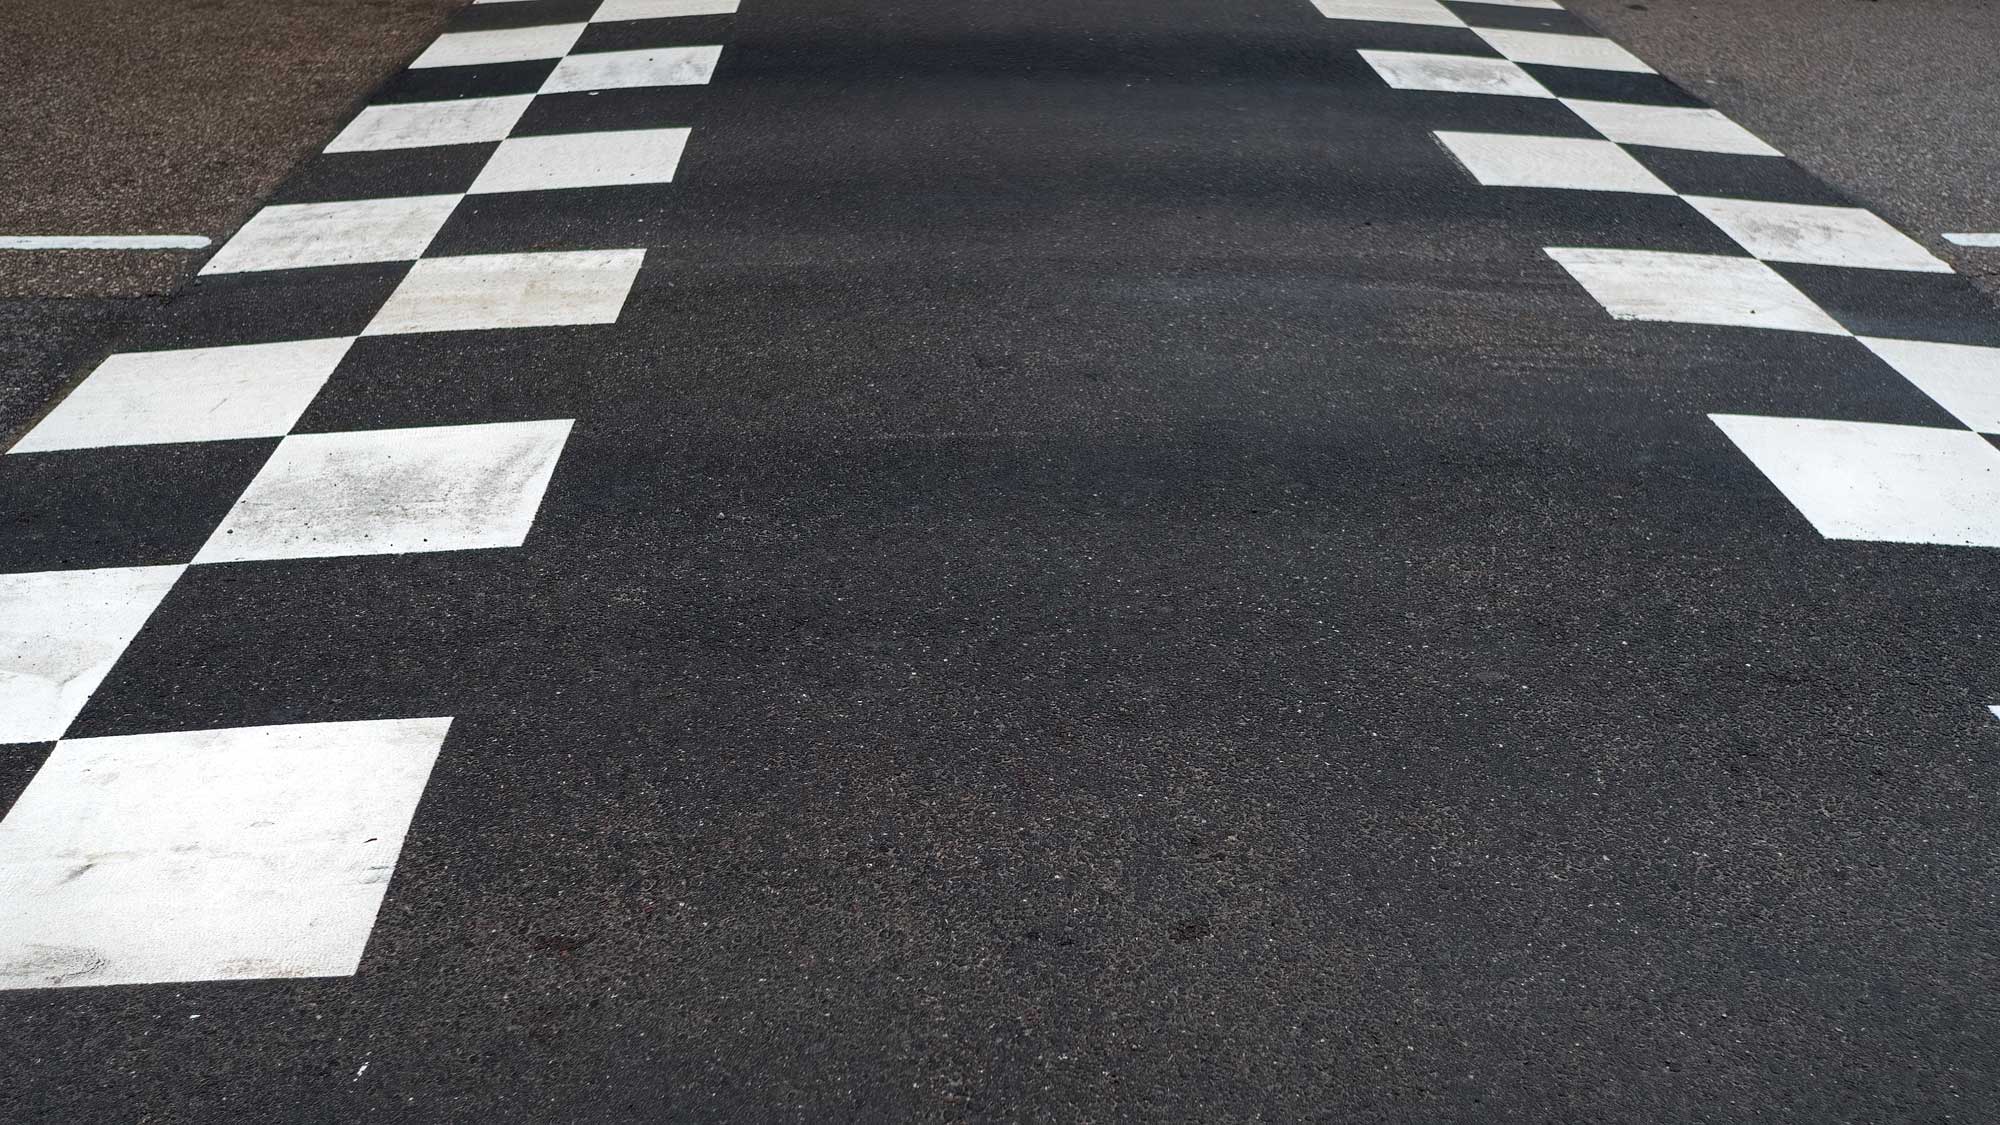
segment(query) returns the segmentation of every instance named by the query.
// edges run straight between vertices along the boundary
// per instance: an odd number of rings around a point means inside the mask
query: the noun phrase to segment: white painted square
[[[629,88],[705,84],[709,82],[722,52],[721,45],[672,47],[569,55],[562,60],[541,87],[540,92],[545,94]]]
[[[324,149],[329,153],[387,150],[489,142],[505,139],[533,99],[533,95],[508,96],[368,106]]]
[[[58,744],[0,826],[0,990],[209,980],[352,975],[356,971],[408,829],[451,721],[448,717],[224,729],[65,740]]]
[[[1464,23],[1438,0],[1311,0],[1326,18],[1452,27],[1464,27]]]
[[[540,421],[287,436],[195,558],[196,563],[423,552],[519,546],[525,539],[573,423],[563,419]]]
[[[1685,200],[1756,257],[1769,261],[1926,272],[1951,272],[1951,267],[1871,212],[1861,208],[1685,196]]]
[[[1359,54],[1392,89],[1549,98],[1555,96],[1517,65],[1507,60],[1470,56],[1396,51],[1360,50]]]
[[[1825,420],[1725,415],[1710,417],[1825,538],[1992,547],[2000,546],[2000,453],[1980,435],[1962,430]]]
[[[1548,248],[1544,252],[1562,265],[1614,318],[1727,325],[1846,335],[1848,331],[1770,267],[1753,259],[1711,255],[1608,249]]]
[[[479,65],[558,58],[568,53],[587,24],[572,23],[507,29],[455,32],[441,35],[409,65],[411,69]]]
[[[1508,59],[1521,63],[1637,73],[1654,73],[1652,68],[1610,40],[1603,37],[1501,29],[1475,28],[1475,33]]]
[[[0,744],[41,742],[59,739],[184,570],[181,565],[0,574]]]
[[[348,351],[354,337],[111,355],[9,451],[15,454],[56,450],[278,436],[289,431]]]
[[[1675,193],[1616,143],[1593,139],[1438,131],[1435,136],[1482,185],[1630,192],[1673,195]]]
[[[502,142],[468,190],[472,194],[630,185],[671,182],[690,132],[686,127],[518,137]]]
[[[732,14],[738,10],[738,0],[606,0],[592,16],[590,21],[598,23],[660,18]]]
[[[419,258],[462,197],[450,194],[266,207],[251,218],[201,269],[202,275],[406,260]]]
[[[1859,341],[1967,426],[1976,431],[2000,434],[2000,348],[1933,342],[1863,337]]]
[[[609,323],[616,321],[644,259],[643,249],[483,255],[426,259],[417,263],[362,333],[372,335]]]
[[[1706,108],[1651,105],[1563,98],[1559,100],[1609,140],[1627,144],[1740,155],[1777,156],[1781,153],[1718,111]]]

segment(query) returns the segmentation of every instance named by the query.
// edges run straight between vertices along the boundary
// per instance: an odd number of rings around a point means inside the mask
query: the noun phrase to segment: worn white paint
[[[1846,334],[1846,330],[1769,266],[1753,259],[1725,256],[1611,249],[1549,248],[1545,251],[1616,318],[1769,328],[1828,334]]]
[[[1474,28],[1475,33],[1508,59],[1521,63],[1638,73],[1654,73],[1652,68],[1610,40],[1600,37],[1502,29]]]
[[[0,744],[39,742],[59,739],[184,570],[180,565],[147,567],[71,570],[0,575]]]
[[[1618,145],[1606,140],[1537,136],[1439,131],[1434,135],[1482,185],[1627,192],[1671,195],[1675,192]]]
[[[616,320],[644,259],[643,249],[484,255],[427,259],[417,263],[366,328],[363,335],[609,323]]]
[[[1315,7],[1325,16],[1332,19],[1353,20],[1451,27],[1465,27],[1464,23],[1438,0],[1311,0]]]
[[[1812,419],[1711,415],[1714,421],[1824,537],[1839,539],[1992,547],[2000,546],[2000,451],[1979,435],[1963,430]]]
[[[167,351],[114,354],[105,360],[8,452],[16,454],[56,450],[278,436],[289,431],[348,351],[354,337],[335,338]]]
[[[212,242],[208,237],[196,235],[61,235],[57,236],[0,236],[0,250],[121,250],[134,251],[157,250],[192,250],[206,248]]]
[[[1859,341],[1967,426],[1976,431],[2000,434],[2000,348],[1896,339],[1861,337]]]
[[[671,182],[691,131],[687,127],[515,137],[501,143],[468,190],[472,194],[614,186]]]
[[[1685,200],[1756,257],[1769,261],[1926,272],[1951,272],[1951,267],[1871,212],[1861,208],[1783,203],[1686,195]]]
[[[1550,98],[1552,94],[1517,65],[1507,60],[1471,56],[1395,51],[1359,50],[1359,54],[1390,87],[1397,89]]]
[[[1503,6],[1552,10],[1563,10],[1562,5],[1555,0],[1460,0],[1460,2],[1474,2],[1494,6]]]
[[[424,718],[174,732],[60,741],[0,826],[0,988],[42,988],[206,980],[351,975],[357,968],[411,821],[451,720]]]
[[[329,153],[386,150],[490,142],[505,139],[533,99],[533,95],[510,96],[368,106],[324,149]]]
[[[449,194],[323,203],[269,206],[254,215],[202,268],[203,275],[415,259],[421,255],[462,197]]]
[[[441,35],[409,65],[411,69],[479,65],[558,58],[570,51],[587,24],[571,23],[506,29],[454,32]]]
[[[606,0],[591,17],[592,22],[608,22],[677,17],[732,14],[738,10],[739,0]]]
[[[302,435],[286,437],[195,558],[197,564],[258,560],[423,552],[520,546],[529,531],[572,424],[568,419]]]
[[[1706,108],[1652,105],[1564,98],[1560,101],[1608,139],[1625,144],[1742,155],[1777,156],[1781,153],[1718,111]]]
[[[591,53],[570,55],[561,60],[539,90],[544,94],[644,87],[707,84],[723,51],[720,45],[709,45]]]
[[[2000,232],[1986,233],[1974,232],[1976,233],[1949,233],[1942,235],[1946,240],[1958,245],[1976,248],[2000,248]]]

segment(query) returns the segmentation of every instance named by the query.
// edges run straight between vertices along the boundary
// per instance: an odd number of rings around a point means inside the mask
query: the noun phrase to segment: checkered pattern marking
[[[401,265],[405,273],[363,327],[291,339],[129,352],[110,356],[8,452],[60,458],[121,447],[277,439],[270,456],[196,553],[171,564],[0,574],[0,743],[54,742],[54,749],[0,826],[0,989],[355,973],[399,851],[452,718],[432,717],[65,738],[73,722],[189,567],[256,566],[276,560],[511,548],[525,542],[574,423],[567,418],[309,434],[292,431],[359,337],[607,324],[617,320],[645,259],[644,249],[536,249],[531,252],[428,256],[434,241],[468,195],[594,189],[671,182],[691,133],[685,126],[517,136],[537,98],[708,84],[724,48],[705,42],[640,49],[592,50],[591,27],[733,14],[736,0],[606,0],[582,23],[569,2],[481,0],[423,52],[380,101],[361,110],[324,150],[338,160],[382,154],[418,160],[486,145],[486,165],[461,190],[274,203],[256,214],[205,263],[204,277],[297,278],[304,272]],[[534,90],[481,90],[490,74],[546,67]]]
[[[1870,334],[1851,308],[1828,309],[1776,266],[1829,267],[1887,277],[1952,273],[1949,265],[1866,208],[1795,198],[1776,188],[1766,197],[1736,185],[1784,182],[1758,170],[1785,165],[1780,152],[1710,107],[1665,102],[1690,100],[1672,86],[1641,87],[1675,95],[1656,100],[1567,96],[1581,74],[1661,84],[1651,67],[1608,39],[1586,32],[1552,0],[1311,0],[1332,19],[1464,29],[1465,53],[1360,50],[1359,55],[1391,89],[1557,99],[1602,139],[1437,131],[1437,140],[1478,184],[1495,188],[1673,195],[1736,244],[1742,255],[1682,253],[1633,247],[1549,247],[1545,252],[1614,318],[1778,330],[1856,338],[1858,362],[1886,363],[1968,427],[1968,431],[1844,421],[1712,415],[1714,422],[1820,533],[1830,538],[1963,546],[2000,546],[2000,502],[1992,482],[2000,477],[2000,452],[1976,433],[2000,433],[2000,348]],[[1547,28],[1527,28],[1508,8],[1534,8],[1550,14]],[[1726,190],[1709,190],[1689,167],[1704,167]],[[1733,162],[1743,175],[1714,177],[1715,162]],[[1675,154],[1703,154],[1695,165]]]

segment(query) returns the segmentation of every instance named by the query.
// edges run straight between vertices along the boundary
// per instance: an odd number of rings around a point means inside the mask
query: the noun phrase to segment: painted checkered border
[[[1521,64],[1655,76],[1654,69],[1607,38],[1573,31],[1521,30],[1503,9],[1566,10],[1549,0],[1310,0],[1329,19],[1467,29],[1499,56],[1361,49],[1360,56],[1391,88],[1558,100],[1603,139],[1437,131],[1438,140],[1481,185],[1675,195],[1744,249],[1743,257],[1618,248],[1548,247],[1544,251],[1618,319],[1728,325],[1848,337],[1917,387],[1965,428],[1713,413],[1708,416],[1826,539],[2000,548],[2000,452],[1985,435],[2000,434],[2000,347],[1926,338],[1860,334],[1765,263],[1951,275],[1951,266],[1865,208],[1733,196],[1687,195],[1670,187],[1631,155],[1627,146],[1675,148],[1754,161],[1783,158],[1781,153],[1716,110],[1558,97]]]
[[[0,743],[55,741],[55,747],[0,825],[0,989],[352,974],[357,969],[405,833],[452,720],[433,717],[64,739],[66,730],[189,565],[518,546],[526,539],[573,422],[572,418],[310,435],[291,432],[356,338],[347,336],[111,355],[9,451],[10,455],[69,456],[119,445],[279,437],[272,454],[198,553],[184,564],[0,575]],[[269,206],[255,215],[203,265],[207,276],[407,261],[409,269],[360,336],[615,322],[645,257],[643,248],[429,257],[430,243],[466,195],[669,183],[690,136],[686,127],[516,136],[515,127],[538,95],[709,82],[722,46],[576,52],[590,24],[735,14],[738,0],[604,0],[579,21],[574,0],[476,0],[474,27],[442,33],[409,67],[428,72],[557,59],[535,94],[367,105],[326,148],[331,154],[498,142],[465,193]],[[412,475],[437,482],[447,510],[413,524],[380,511],[343,532],[326,493]],[[506,486],[483,498],[458,487],[474,476]]]
[[[1527,66],[1653,76],[1654,69],[1607,38],[1572,31],[1524,30],[1515,9],[1565,10],[1552,0],[1311,0],[1330,19],[1468,29],[1496,53],[1484,55],[1362,49],[1363,59],[1391,88],[1558,100],[1603,139],[1439,131],[1436,138],[1483,185],[1675,195],[1737,244],[1744,256],[1666,252],[1638,248],[1550,247],[1544,250],[1616,318],[1739,326],[1849,337],[1923,391],[1966,428],[1958,429],[1839,420],[1712,414],[1711,419],[1825,538],[2000,548],[2000,451],[1981,434],[2000,434],[2000,348],[1941,340],[1865,335],[1853,330],[1767,263],[1948,275],[1952,267],[1866,209],[1736,195],[1687,195],[1670,187],[1631,154],[1633,145],[1708,153],[1744,161],[1782,160],[1781,153],[1713,109],[1556,96]]]

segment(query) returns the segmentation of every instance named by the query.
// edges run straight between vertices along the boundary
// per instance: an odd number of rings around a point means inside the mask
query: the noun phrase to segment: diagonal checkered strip
[[[326,433],[292,432],[360,337],[608,324],[617,320],[646,257],[642,248],[425,256],[466,195],[577,190],[672,181],[690,133],[682,127],[516,136],[538,96],[707,84],[723,51],[717,44],[578,52],[591,24],[734,13],[735,0],[604,0],[588,22],[535,23],[531,0],[491,0],[519,5],[524,22],[446,32],[410,65],[425,74],[547,59],[549,68],[536,92],[367,106],[327,146],[328,154],[422,152],[444,146],[491,145],[484,167],[463,191],[272,205],[255,214],[204,266],[204,275],[247,275],[383,263],[410,265],[359,333],[111,355],[7,452],[11,456],[67,456],[114,447],[229,441],[270,442],[270,455],[192,558],[163,565],[0,574],[0,743],[54,742],[52,753],[0,825],[0,989],[353,974],[452,718],[408,718],[67,738],[69,728],[188,568],[258,566],[280,560],[516,548],[527,540],[574,424],[571,418]]]
[[[1677,196],[1742,250],[1743,256],[1600,247],[1550,247],[1545,252],[1611,315],[1620,319],[1713,325],[1853,337],[1855,333],[1773,265],[1879,271],[1884,276],[1952,273],[1948,264],[1865,208],[1792,198],[1762,198],[1677,187],[1659,171],[1676,166],[1656,153],[1695,152],[1746,162],[1743,182],[1758,184],[1757,168],[1781,153],[1711,108],[1560,97],[1597,138],[1438,131],[1435,139],[1473,179],[1485,187]],[[1712,415],[1718,427],[1820,533],[1828,538],[2000,548],[2000,451],[1979,434],[2000,432],[2000,348],[1862,335],[1857,342],[1962,422],[1967,430],[1814,419]],[[1478,26],[1479,3],[1426,0],[1313,0],[1331,18],[1465,28],[1498,56],[1364,50],[1358,53],[1391,88],[1447,93],[1555,97],[1533,66],[1650,75],[1651,68],[1601,36]]]

